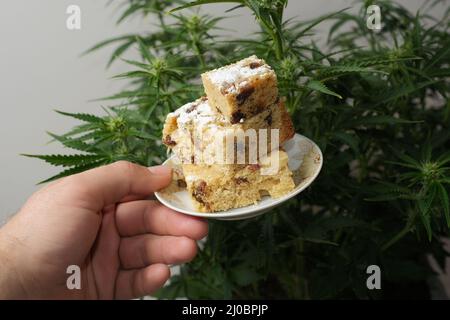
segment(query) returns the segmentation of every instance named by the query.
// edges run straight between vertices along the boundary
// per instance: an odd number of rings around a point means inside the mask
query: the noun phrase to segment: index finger
[[[116,209],[116,226],[119,233],[122,237],[127,237],[150,233],[160,235],[181,236],[185,236],[192,239],[199,240],[205,237],[208,232],[208,225],[206,220],[182,214],[174,211],[166,207],[157,201],[142,200],[119,204]]]
[[[66,186],[64,194],[65,200],[81,205],[85,208],[97,212],[109,205],[117,203],[129,195],[147,197],[154,192],[165,187],[170,184],[172,172],[171,168],[164,166],[160,166],[147,168],[139,165],[124,161],[120,161],[115,163],[86,171],[66,178],[62,183]]]

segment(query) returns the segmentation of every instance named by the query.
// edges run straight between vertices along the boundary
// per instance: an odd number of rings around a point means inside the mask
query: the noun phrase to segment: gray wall
[[[100,112],[100,103],[90,103],[89,100],[105,96],[116,92],[125,84],[108,78],[124,69],[123,65],[115,65],[111,70],[105,71],[105,65],[110,52],[106,50],[81,58],[79,54],[97,42],[113,36],[152,28],[152,21],[137,18],[119,26],[114,25],[119,12],[112,6],[105,8],[106,0],[42,0],[38,1],[22,0],[2,0],[2,7],[0,11],[0,91],[1,103],[0,148],[1,152],[0,165],[0,222],[17,211],[30,194],[36,190],[35,183],[59,171],[39,161],[18,156],[22,153],[53,153],[66,152],[57,144],[48,144],[47,130],[62,134],[75,123],[54,113],[55,108],[73,112]],[[352,5],[352,0],[290,0],[288,15],[309,19],[328,12],[334,11]],[[249,31],[256,29],[252,18],[241,10],[230,13],[233,17],[224,24],[229,28]],[[82,30],[70,31],[66,29],[66,8],[71,4],[80,5],[82,12]],[[209,5],[203,10],[213,15],[217,15],[230,5]],[[407,0],[401,2],[415,11],[423,1]],[[449,5],[448,0],[440,8]]]

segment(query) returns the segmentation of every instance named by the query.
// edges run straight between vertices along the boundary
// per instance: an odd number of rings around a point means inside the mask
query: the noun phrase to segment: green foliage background
[[[285,298],[300,299],[426,297],[429,293],[424,281],[431,273],[424,260],[425,253],[433,253],[442,264],[445,254],[440,247],[440,237],[449,235],[450,219],[449,199],[450,169],[450,116],[449,87],[450,63],[449,10],[438,20],[428,15],[427,10],[441,1],[425,1],[422,9],[414,15],[393,1],[358,1],[359,14],[352,14],[345,10],[309,21],[285,20],[283,14],[288,0],[195,1],[192,5],[184,1],[150,0],[119,0],[122,15],[118,22],[148,16],[159,23],[156,31],[119,37],[105,41],[92,48],[89,52],[111,45],[116,49],[107,65],[121,60],[129,65],[129,71],[116,77],[129,82],[128,89],[104,100],[111,104],[103,117],[86,114],[59,113],[81,120],[81,124],[63,135],[50,135],[68,148],[80,151],[75,155],[30,155],[66,169],[51,180],[119,160],[128,160],[147,166],[163,162],[166,152],[160,141],[162,126],[167,113],[203,94],[198,75],[204,71],[256,54],[273,66],[278,74],[281,92],[285,96],[297,131],[316,141],[324,152],[324,168],[318,180],[305,192],[276,210],[259,218],[237,222],[211,221],[209,237],[195,261],[182,266],[180,275],[174,277],[169,285],[157,293],[160,298]],[[217,30],[219,21],[225,17],[213,17],[187,9],[166,13],[178,5],[185,7],[229,1],[231,10],[251,10],[261,30],[250,37],[239,38],[239,32]],[[381,6],[383,27],[380,32],[369,31],[366,25],[366,7],[373,3]],[[366,267],[373,264],[381,265],[383,290],[368,291],[366,287]],[[322,49],[313,41],[314,27],[325,19],[331,21],[326,48]],[[121,58],[129,51],[138,48],[141,58],[138,62]]]

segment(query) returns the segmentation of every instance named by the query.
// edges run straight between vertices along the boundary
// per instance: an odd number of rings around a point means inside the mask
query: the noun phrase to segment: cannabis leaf
[[[323,83],[319,81],[315,80],[310,80],[305,86],[313,90],[318,91],[322,93],[334,96],[340,98],[338,99],[342,99],[342,97],[338,94],[332,91]]]

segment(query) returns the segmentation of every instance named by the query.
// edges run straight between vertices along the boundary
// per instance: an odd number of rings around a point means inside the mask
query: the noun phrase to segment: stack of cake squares
[[[280,146],[286,141],[293,137],[295,133],[292,122],[284,104],[284,99],[279,97],[276,74],[264,60],[252,56],[233,64],[201,74],[206,95],[181,107],[167,116],[163,131],[163,142],[173,153],[182,170],[185,185],[197,210],[201,212],[216,212],[256,204],[265,194],[275,198],[283,196],[294,188],[292,173],[288,167],[288,156]]]

